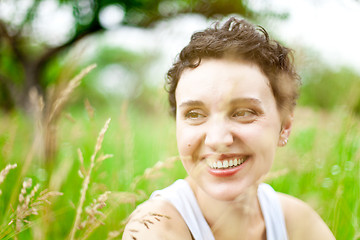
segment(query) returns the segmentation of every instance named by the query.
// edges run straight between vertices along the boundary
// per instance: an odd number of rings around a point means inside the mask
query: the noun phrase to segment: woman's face
[[[186,69],[181,76],[176,91],[177,112],[176,117],[176,125],[178,149],[184,166],[189,175],[203,191],[215,198],[221,200],[233,200],[251,186],[257,183],[270,170],[280,138],[282,124],[275,100],[267,78],[256,65],[245,62],[227,59],[203,59],[200,65],[194,69]],[[291,123],[287,123],[286,127],[290,129]]]

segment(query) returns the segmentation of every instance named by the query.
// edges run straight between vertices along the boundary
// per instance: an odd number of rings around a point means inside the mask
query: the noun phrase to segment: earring
[[[283,140],[281,144],[283,146],[285,146],[287,144],[288,140],[287,138]]]

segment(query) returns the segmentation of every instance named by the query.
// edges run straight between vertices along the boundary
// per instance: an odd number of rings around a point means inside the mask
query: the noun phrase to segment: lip
[[[223,160],[237,158],[242,158],[248,156],[244,154],[238,154],[230,153],[228,154],[206,154],[201,157],[202,160],[207,159],[214,159],[222,161]]]
[[[204,155],[202,159],[205,160],[210,158],[211,159],[216,159],[220,161],[229,159],[238,158],[245,158],[245,161],[240,165],[232,168],[224,169],[216,169],[208,167],[207,169],[208,173],[216,177],[229,177],[234,175],[246,166],[248,161],[250,157],[249,155],[237,154],[219,154],[221,155],[207,154],[209,155]]]
[[[249,159],[247,158],[245,161],[245,162],[238,166],[232,168],[226,169],[215,169],[208,167],[207,169],[210,174],[216,177],[229,177],[234,175],[238,172],[245,167]]]

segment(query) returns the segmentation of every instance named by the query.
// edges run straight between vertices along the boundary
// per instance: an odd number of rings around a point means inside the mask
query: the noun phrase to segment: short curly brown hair
[[[299,88],[301,84],[300,78],[294,67],[292,50],[269,38],[267,31],[261,26],[256,27],[245,20],[232,17],[221,26],[218,21],[213,28],[209,28],[203,31],[194,33],[188,45],[183,48],[174,64],[167,73],[166,88],[170,96],[168,96],[172,114],[176,116],[176,103],[175,92],[182,73],[187,68],[195,68],[200,65],[202,59],[209,58],[215,58],[217,59],[230,57],[256,64],[268,78],[275,98],[280,112],[292,112],[295,106],[299,93]]]

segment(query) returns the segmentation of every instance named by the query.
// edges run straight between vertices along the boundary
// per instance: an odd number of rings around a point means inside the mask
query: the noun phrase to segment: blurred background
[[[311,204],[325,220],[338,239],[360,239],[360,211],[359,207],[360,185],[359,149],[360,145],[360,32],[357,28],[360,21],[360,2],[355,0],[284,1],[280,0],[79,0],[0,0],[0,169],[4,169],[0,177],[0,238],[49,239],[79,238],[106,239],[120,238],[127,215],[155,189],[164,187],[186,175],[180,163],[172,158],[177,156],[174,128],[174,120],[170,117],[164,85],[165,74],[179,52],[189,41],[191,34],[231,15],[242,17],[266,28],[272,37],[295,50],[295,59],[303,84],[295,119],[294,131],[287,148],[281,149],[268,181],[278,190],[298,197]],[[42,202],[42,213],[37,217],[31,211],[22,216],[16,205],[29,210],[41,197],[40,191],[34,190],[37,182],[41,188],[64,194],[51,199],[52,206]],[[108,190],[112,192],[103,213],[91,203]],[[97,136],[107,118],[112,118],[102,146]],[[28,209],[21,200],[20,194],[29,194]],[[34,186],[25,187],[24,182],[31,178]],[[80,72],[91,64],[96,64],[97,68],[87,70]],[[102,147],[99,153],[93,150],[95,145]],[[10,164],[18,164],[12,169],[4,170]],[[84,180],[91,175],[91,179],[85,185]]]

